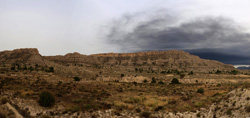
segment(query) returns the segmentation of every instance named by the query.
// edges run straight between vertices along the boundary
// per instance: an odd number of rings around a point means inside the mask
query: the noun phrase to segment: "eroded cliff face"
[[[38,50],[35,48],[27,48],[23,49],[16,49],[12,51],[6,51],[0,52],[0,62],[3,63],[11,64],[14,63],[21,63],[26,64],[24,63],[40,64],[44,64],[42,56],[40,55]]]
[[[78,53],[70,53],[64,56],[54,56],[46,57],[46,59],[60,63],[70,63],[86,65],[93,65],[112,66],[124,68],[125,67],[142,67],[144,68],[155,67],[167,69],[174,69],[192,71],[196,71],[205,72],[213,70],[231,70],[235,69],[232,65],[224,64],[220,62],[212,60],[207,60],[199,58],[198,56],[192,55],[186,52],[182,51],[174,50],[170,50],[172,51],[157,51],[149,52],[127,53],[115,53],[97,54],[86,56],[87,55],[82,55]]]

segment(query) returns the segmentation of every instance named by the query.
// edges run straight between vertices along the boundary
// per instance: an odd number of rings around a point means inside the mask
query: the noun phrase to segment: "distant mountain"
[[[242,66],[243,67],[237,67],[237,69],[246,70],[250,70],[250,67],[246,67]]]
[[[222,53],[211,51],[212,52],[207,52],[203,51],[205,52],[193,51],[187,51],[190,53],[194,55],[196,55],[204,59],[216,60],[227,64],[239,65],[243,65],[250,64],[250,56],[243,56],[237,55],[233,55]]]

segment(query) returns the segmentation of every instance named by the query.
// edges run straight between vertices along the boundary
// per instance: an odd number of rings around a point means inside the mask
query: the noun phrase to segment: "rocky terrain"
[[[162,51],[130,53],[113,53],[89,55],[84,55],[77,53],[70,53],[63,56],[42,56],[37,49],[17,49],[12,51],[6,51],[0,52],[0,118],[13,118],[17,117],[32,118],[89,118],[114,118],[131,117],[140,118],[196,118],[200,117],[213,118],[228,117],[237,118],[250,116],[249,104],[250,96],[250,72],[247,70],[239,70],[230,65],[215,61],[202,59],[196,56],[183,51],[171,50],[173,51]],[[41,100],[45,100],[45,106]],[[42,96],[45,91],[45,97]]]
[[[191,55],[189,53],[182,51],[172,50],[170,51],[159,51],[149,52],[127,53],[108,53],[104,54],[86,55],[82,55],[78,53],[71,53],[67,54],[64,56],[53,56],[45,57],[46,59],[59,63],[64,64],[66,63],[87,65],[91,66],[96,65],[108,67],[113,67],[113,66],[121,68],[128,68],[139,67],[148,68],[153,67],[151,68],[166,69],[173,69],[191,71],[195,71],[206,72],[214,70],[231,70],[236,69],[231,65],[223,64],[223,63],[216,61],[212,60],[208,60],[202,59],[197,56]]]

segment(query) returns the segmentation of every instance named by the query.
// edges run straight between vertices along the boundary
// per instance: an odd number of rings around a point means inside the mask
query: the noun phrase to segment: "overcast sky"
[[[10,50],[18,48],[38,48],[42,55],[63,55],[70,52],[78,52],[82,54],[89,54],[111,52],[130,52],[160,50],[170,50],[175,49],[188,51],[191,53],[196,54],[204,58],[213,59],[232,64],[250,64],[250,34],[249,36],[250,28],[250,0],[150,0],[0,0],[0,51],[6,50]]]

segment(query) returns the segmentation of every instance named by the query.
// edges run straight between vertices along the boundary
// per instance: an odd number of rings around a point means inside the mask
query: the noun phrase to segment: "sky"
[[[0,51],[7,50],[11,50],[19,48],[37,48],[42,55],[63,55],[72,52],[78,52],[82,54],[89,54],[113,52],[121,53],[160,50],[183,50],[199,56],[202,58],[217,60],[225,63],[237,65],[250,65],[250,0],[168,0],[90,0],[0,0]]]

